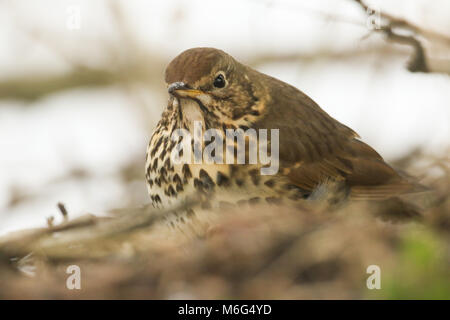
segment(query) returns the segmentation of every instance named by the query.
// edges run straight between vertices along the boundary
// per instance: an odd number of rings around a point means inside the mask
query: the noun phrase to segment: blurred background
[[[169,1],[120,0],[114,1],[41,0],[32,2],[24,0],[1,0],[0,5],[0,234],[28,227],[45,226],[49,217],[60,219],[56,203],[64,203],[71,217],[87,213],[101,214],[118,207],[135,206],[148,203],[144,177],[144,162],[147,142],[167,102],[163,73],[170,60],[186,48],[204,46],[220,48],[244,63],[296,86],[310,96],[331,115],[353,129],[389,161],[416,151],[448,159],[450,148],[450,2],[446,0],[393,0],[360,2],[351,0],[289,1],[285,0]]]

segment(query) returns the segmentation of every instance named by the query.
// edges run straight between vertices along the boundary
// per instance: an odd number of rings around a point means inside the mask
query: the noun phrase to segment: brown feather
[[[257,128],[280,128],[280,165],[291,169],[285,171],[290,182],[301,188],[311,192],[319,185],[329,180],[344,182],[350,190],[350,199],[386,199],[397,195],[415,191],[414,186],[400,175],[384,161],[382,157],[371,147],[359,140],[356,132],[334,119],[324,111],[311,99],[301,91],[281,81],[254,71],[255,77],[263,77],[262,83],[270,93],[271,100],[266,111],[265,117],[256,123]]]

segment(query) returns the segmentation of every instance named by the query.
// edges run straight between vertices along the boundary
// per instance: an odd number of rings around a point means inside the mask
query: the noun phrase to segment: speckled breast
[[[204,208],[227,206],[247,202],[255,203],[261,201],[270,203],[280,201],[282,195],[288,191],[284,177],[277,175],[260,175],[259,165],[239,164],[194,164],[190,163],[174,164],[171,160],[171,152],[177,143],[171,140],[171,130],[162,130],[159,126],[153,134],[148,148],[146,166],[146,177],[149,195],[154,206],[160,208],[171,208],[186,202],[197,201],[201,203]]]

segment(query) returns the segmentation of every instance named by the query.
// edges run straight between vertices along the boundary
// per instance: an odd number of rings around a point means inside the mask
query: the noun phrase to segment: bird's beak
[[[181,82],[174,82],[168,86],[168,93],[179,97],[192,98],[196,98],[200,95],[204,93],[204,92],[200,90],[192,89],[188,88],[185,83]]]

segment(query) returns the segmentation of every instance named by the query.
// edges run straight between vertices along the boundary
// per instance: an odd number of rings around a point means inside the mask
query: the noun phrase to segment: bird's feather
[[[401,194],[416,191],[415,186],[389,166],[375,150],[360,140],[356,132],[334,119],[319,107],[315,102],[302,92],[294,87],[264,74],[271,99],[264,117],[255,126],[262,128],[276,128],[280,130],[279,153],[281,167],[287,168],[284,172],[290,182],[305,190],[312,192],[319,185],[327,180],[342,181],[349,189],[350,198],[364,200],[383,200]]]

